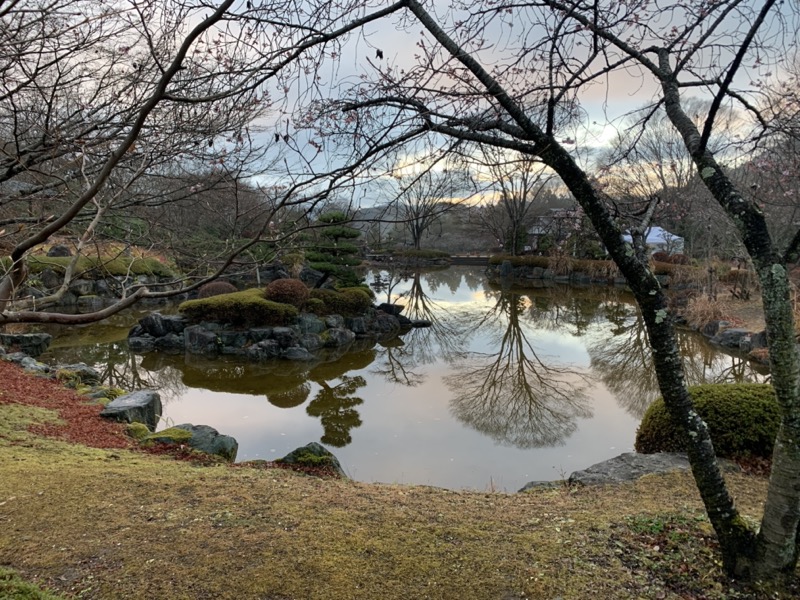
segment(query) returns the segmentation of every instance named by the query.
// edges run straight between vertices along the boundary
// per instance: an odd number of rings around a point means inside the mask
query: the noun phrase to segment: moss
[[[149,434],[141,439],[142,445],[150,445],[156,443],[163,443],[180,445],[188,443],[192,436],[192,432],[175,427],[173,427],[154,433]]]
[[[775,438],[780,424],[780,409],[771,386],[767,384],[707,384],[689,388],[697,413],[708,425],[711,438],[718,456],[736,458],[749,456],[767,458],[771,456]],[[671,452],[682,452],[686,450],[687,442],[683,429],[673,421],[667,412],[663,399],[659,398],[646,411],[636,435],[635,448],[640,453]]]
[[[310,291],[311,299],[316,299],[322,301],[325,309],[315,314],[338,314],[344,316],[358,316],[362,315],[372,306],[373,302],[372,295],[364,288],[355,287],[338,290],[314,289]]]
[[[126,429],[126,433],[132,438],[138,441],[143,441],[146,437],[150,435],[150,431],[144,423],[134,422],[127,425]]]
[[[213,321],[245,326],[258,326],[262,325],[271,326],[289,324],[298,314],[297,308],[289,305],[277,303],[266,299],[263,290],[257,289],[251,289],[240,292],[220,295],[209,298],[186,301],[179,306],[179,311],[192,321]]]
[[[100,278],[108,276],[147,275],[162,277],[174,277],[175,273],[170,267],[154,258],[135,258],[119,256],[112,258],[80,256],[76,264],[75,272],[77,276],[91,278]],[[32,274],[37,274],[49,269],[57,273],[63,273],[73,259],[72,257],[49,257],[45,255],[33,255],[28,258],[27,264]],[[10,262],[5,257],[4,265]]]
[[[4,567],[0,566],[0,598],[11,600],[58,600],[58,597],[40,589],[39,587],[24,581],[14,572]]]
[[[328,467],[332,466],[332,458],[329,456],[320,456],[310,452],[301,452],[296,454],[292,464],[311,467]],[[282,458],[275,461],[277,463],[283,462]]]

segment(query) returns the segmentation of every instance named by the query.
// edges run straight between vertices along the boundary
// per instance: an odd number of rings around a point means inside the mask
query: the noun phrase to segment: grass
[[[27,429],[33,423],[56,419],[49,410],[0,403],[0,565],[17,573],[26,581],[66,598],[143,598],[381,599],[656,598],[789,598],[792,591],[770,595],[772,591],[746,590],[722,577],[715,544],[691,478],[683,473],[646,477],[632,484],[595,488],[557,488],[512,495],[411,486],[370,484],[306,476],[285,470],[197,465],[122,449],[102,450],[37,436]],[[730,473],[729,482],[741,510],[750,518],[759,515],[767,481],[756,477]]]

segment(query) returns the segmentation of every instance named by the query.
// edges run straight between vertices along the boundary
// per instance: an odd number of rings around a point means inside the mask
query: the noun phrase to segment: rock
[[[306,313],[300,314],[297,319],[297,328],[301,334],[318,334],[323,332],[326,328],[325,322],[315,315]]]
[[[572,473],[568,480],[570,484],[595,485],[633,481],[645,475],[653,473],[661,473],[678,470],[685,471],[691,467],[685,454],[671,453],[644,454],[632,453],[625,453],[606,461],[593,465],[586,469]]]
[[[368,330],[366,320],[364,317],[351,317],[346,320],[347,328],[357,335],[362,335],[368,333]]]
[[[356,336],[354,332],[348,329],[340,328],[330,328],[323,333],[321,337],[323,343],[325,347],[342,347],[352,343]]]
[[[328,328],[344,328],[345,324],[344,318],[339,315],[330,315],[325,317],[325,323]]]
[[[377,308],[381,311],[396,317],[400,315],[406,306],[392,303],[381,303]]]
[[[97,370],[83,363],[75,363],[77,364],[63,365],[58,368],[59,374],[69,375],[73,374],[79,379],[81,383],[88,384],[96,384],[100,382],[101,376]]]
[[[300,341],[300,345],[308,351],[313,352],[323,347],[323,342],[319,334],[313,333],[308,333],[301,336]]]
[[[138,352],[142,353],[149,352],[155,349],[155,338],[145,333],[144,335],[128,338],[128,345],[130,350],[134,352]]]
[[[95,281],[86,279],[76,279],[71,281],[68,287],[69,291],[79,297],[89,295],[95,295]]]
[[[280,356],[281,349],[277,341],[269,339],[261,341],[247,348],[246,353],[247,357],[251,360],[258,361],[266,361]]]
[[[283,350],[297,345],[298,341],[297,333],[292,329],[288,327],[274,327],[272,331],[272,337],[279,345]]]
[[[130,423],[136,422],[143,423],[153,432],[162,413],[162,407],[159,394],[152,390],[140,390],[135,392],[118,397],[106,406],[100,414],[104,417],[119,421]]]
[[[154,442],[173,444],[184,444],[196,450],[212,455],[219,456],[229,462],[234,462],[238,451],[238,443],[233,437],[222,434],[212,427],[205,425],[180,424],[165,430],[151,434],[144,438],[143,443]]]
[[[272,327],[267,327],[265,328],[255,328],[251,329],[247,332],[247,336],[249,340],[255,343],[270,339],[272,336]]]
[[[174,353],[184,352],[185,348],[185,340],[183,336],[172,332],[165,334],[165,336],[154,339],[154,347],[156,350]]]
[[[9,352],[22,352],[32,357],[36,357],[43,353],[48,347],[53,337],[46,333],[16,334],[0,333],[0,345],[4,346]]]
[[[417,328],[425,328],[430,327],[432,326],[432,322],[428,320],[418,319],[411,321],[411,323],[412,327]]]
[[[218,333],[218,336],[223,347],[227,346],[243,348],[249,340],[249,336],[247,331],[231,330],[223,330]]]
[[[296,449],[277,461],[287,464],[319,468],[329,469],[334,473],[343,478],[348,478],[338,460],[333,454],[320,444],[316,442],[312,442],[305,446]]]
[[[309,362],[315,360],[314,355],[304,348],[299,346],[293,346],[282,350],[281,357],[288,360],[304,361]]]
[[[39,374],[49,374],[52,370],[50,366],[35,360],[35,359],[23,354],[18,364],[27,371]]]
[[[53,270],[48,268],[43,270],[39,275],[39,278],[45,288],[51,290],[59,287],[63,280],[63,276],[56,274]]]
[[[504,260],[501,264],[498,272],[500,277],[504,279],[508,279],[512,277],[514,271],[513,266],[509,260]]]
[[[373,321],[371,327],[379,336],[384,337],[393,334],[397,334],[401,328],[399,320],[395,316],[381,312],[377,312]]]
[[[185,351],[191,354],[213,355],[218,354],[221,348],[220,341],[216,333],[207,329],[201,325],[196,325],[185,328],[184,332],[184,343]]]
[[[728,328],[717,333],[711,340],[712,343],[728,348],[734,348],[739,349],[742,341],[745,337],[751,335],[748,330],[740,328]]]
[[[54,245],[48,250],[47,255],[49,257],[71,257],[72,255],[70,248],[64,245]]]
[[[157,311],[146,316],[139,320],[139,326],[147,333],[155,337],[162,337],[170,333],[180,334],[186,329],[186,321],[182,317],[175,315],[167,316],[161,315]]]
[[[77,308],[80,313],[87,313],[99,311],[104,307],[105,301],[99,295],[86,295],[78,297],[77,302]]]

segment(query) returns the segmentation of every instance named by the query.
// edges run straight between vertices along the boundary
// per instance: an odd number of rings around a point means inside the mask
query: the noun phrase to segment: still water
[[[423,484],[445,487],[515,491],[528,481],[559,479],[574,471],[632,449],[637,424],[645,408],[658,395],[642,323],[630,297],[620,290],[602,287],[551,287],[503,290],[488,284],[479,267],[453,267],[441,271],[407,274],[391,291],[391,299],[406,306],[404,315],[432,322],[429,328],[414,329],[390,343],[362,345],[341,356],[310,364],[288,363],[252,364],[231,358],[214,360],[162,354],[131,355],[124,338],[139,314],[120,315],[110,323],[58,331],[45,360],[62,363],[84,361],[101,370],[107,383],[128,389],[151,387],[160,391],[165,410],[160,428],[187,422],[210,425],[239,440],[238,460],[275,459],[310,441],[320,441],[337,455],[350,476],[360,481]],[[686,331],[679,337],[690,383],[757,380],[762,377],[744,360],[715,351],[700,336]],[[371,272],[368,282],[386,281],[387,273]],[[376,285],[379,301],[387,300],[387,288]]]

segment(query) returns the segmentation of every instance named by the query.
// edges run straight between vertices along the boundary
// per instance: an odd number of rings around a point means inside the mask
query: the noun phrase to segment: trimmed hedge
[[[309,293],[308,289],[304,283],[298,279],[277,279],[268,284],[265,289],[265,298],[272,301],[291,305],[301,309],[309,297]]]
[[[771,384],[708,384],[689,387],[689,392],[692,397],[696,411],[709,427],[710,435],[718,456],[732,458],[753,456],[767,458],[771,457],[775,438],[780,424],[780,410]],[[661,452],[685,452],[687,439],[683,431],[672,420],[667,412],[663,399],[659,398],[647,410],[637,431],[635,443],[635,451],[646,454]]]
[[[450,258],[451,256],[448,252],[432,249],[401,249],[392,251],[394,256],[406,258],[427,259],[437,259]]]
[[[207,283],[201,286],[198,290],[198,299],[203,299],[224,294],[234,293],[238,291],[235,285],[227,281],[220,280]]]
[[[186,301],[179,306],[179,311],[194,322],[207,321],[229,323],[236,326],[273,326],[289,324],[298,314],[298,310],[292,306],[275,302],[265,299],[263,289],[250,289],[244,291],[216,296],[209,298]]]
[[[321,315],[337,314],[343,316],[360,316],[373,305],[373,296],[370,289],[359,287],[352,287],[339,290],[315,289],[310,290],[310,298],[307,308],[316,314]]]

